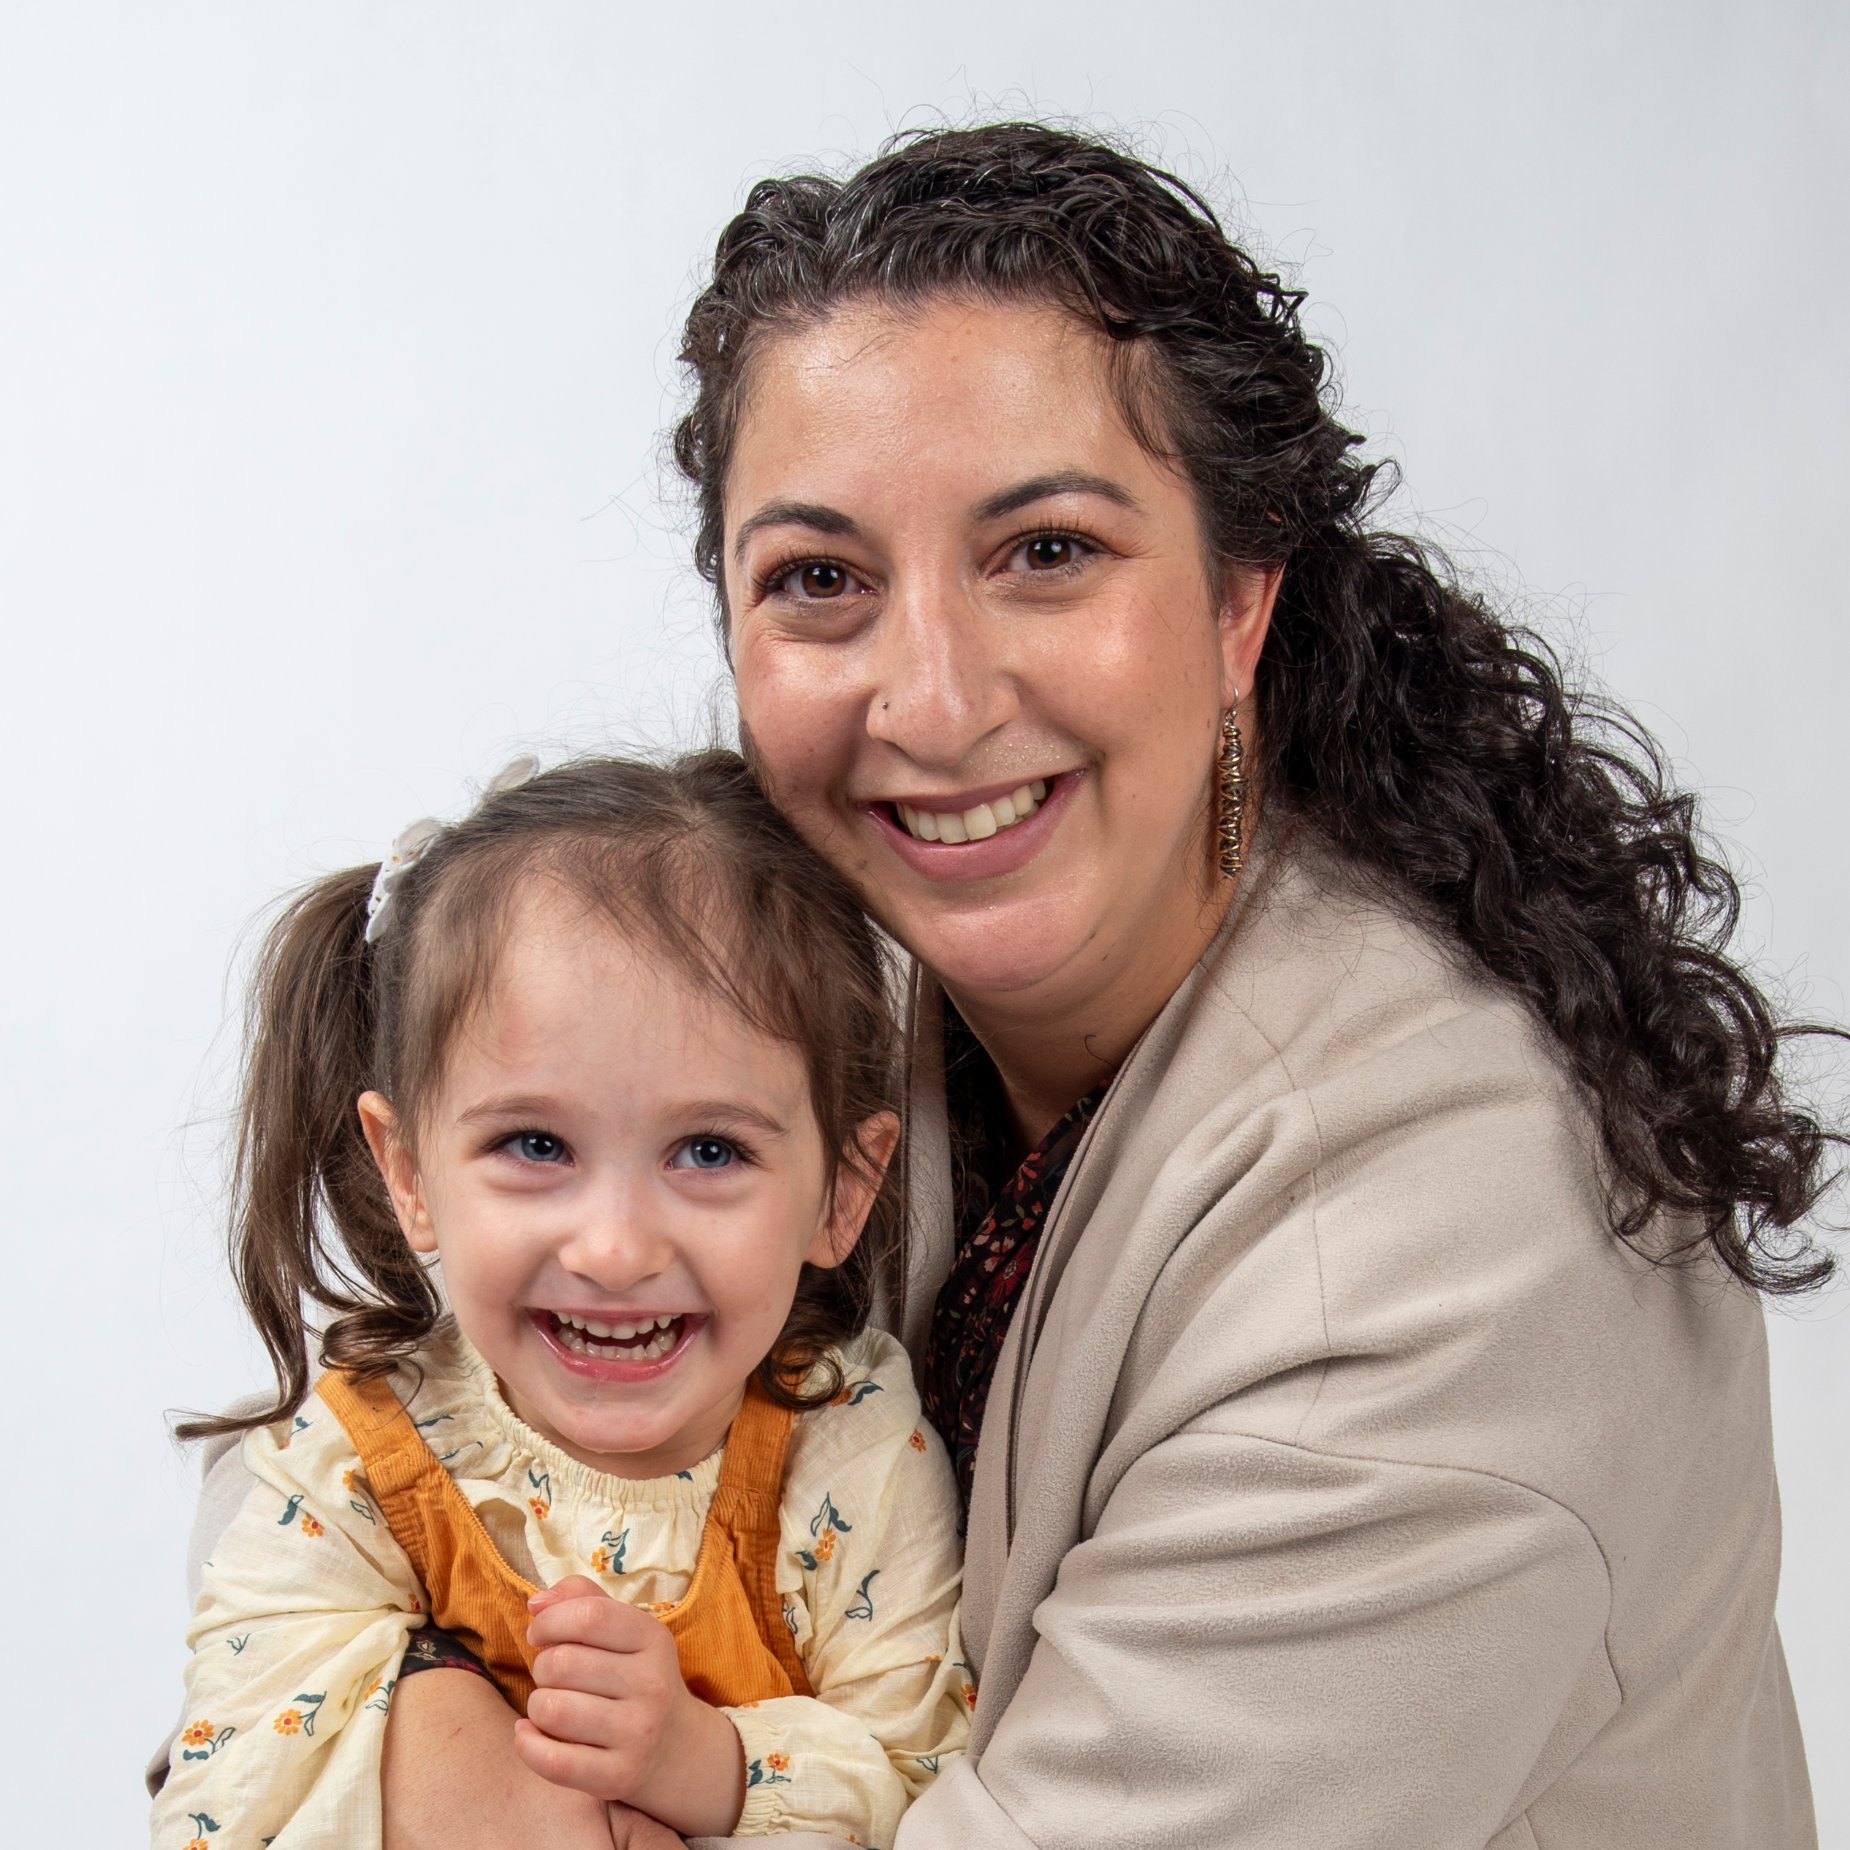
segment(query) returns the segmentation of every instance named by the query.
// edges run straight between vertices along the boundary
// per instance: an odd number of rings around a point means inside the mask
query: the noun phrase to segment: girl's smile
[[[706,1323],[705,1316],[689,1312],[654,1314],[606,1312],[603,1318],[560,1311],[536,1310],[529,1313],[535,1329],[558,1351],[559,1364],[589,1380],[632,1382],[657,1378],[678,1362]]]

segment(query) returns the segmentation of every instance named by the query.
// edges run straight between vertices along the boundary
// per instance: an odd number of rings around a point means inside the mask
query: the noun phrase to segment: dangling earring
[[[1238,705],[1237,698],[1224,717],[1218,761],[1217,852],[1219,869],[1224,878],[1231,880],[1238,876],[1244,866],[1245,850],[1243,825],[1246,799],[1242,740],[1237,721]]]

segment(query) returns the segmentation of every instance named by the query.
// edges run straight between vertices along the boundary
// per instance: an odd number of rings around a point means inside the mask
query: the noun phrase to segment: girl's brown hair
[[[310,1389],[311,1306],[332,1314],[320,1336],[321,1362],[368,1379],[416,1352],[443,1315],[435,1283],[404,1239],[361,1127],[356,1100],[369,1089],[386,1095],[411,1138],[440,1085],[446,1050],[491,981],[521,884],[540,879],[667,958],[753,1026],[802,1050],[832,1186],[841,1164],[863,1162],[858,1133],[871,1117],[898,1109],[899,1076],[884,945],[849,891],[769,804],[736,754],[711,750],[663,764],[600,758],[566,765],[487,798],[467,820],[442,831],[394,891],[389,925],[371,946],[365,936],[375,866],[337,872],[295,897],[265,938],[251,994],[233,1190],[232,1273],[277,1373],[274,1404],[249,1415],[192,1418],[176,1428],[183,1439],[240,1431],[292,1414]],[[804,1266],[789,1318],[757,1375],[772,1398],[797,1409],[823,1403],[842,1386],[829,1352],[864,1327],[876,1270],[895,1259],[902,1232],[899,1194],[890,1165],[858,1243],[836,1269]]]

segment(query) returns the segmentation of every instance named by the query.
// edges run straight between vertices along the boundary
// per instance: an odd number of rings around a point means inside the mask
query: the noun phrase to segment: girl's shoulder
[[[871,1328],[830,1354],[840,1376],[840,1386],[827,1402],[794,1417],[786,1482],[793,1488],[851,1471],[858,1476],[886,1476],[944,1460],[943,1446],[924,1418],[908,1354],[894,1336]]]
[[[396,1396],[425,1438],[476,1437],[486,1412],[480,1363],[447,1318],[414,1354],[399,1364],[387,1377]],[[294,1413],[249,1431],[243,1439],[243,1462],[254,1475],[306,1485],[333,1479],[349,1484],[360,1451],[332,1403],[321,1394],[319,1380]]]

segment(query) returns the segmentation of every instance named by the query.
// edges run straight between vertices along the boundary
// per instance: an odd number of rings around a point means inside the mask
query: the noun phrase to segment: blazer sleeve
[[[1508,1817],[1567,1698],[1598,1651],[1609,1605],[1609,1581],[1600,1549],[1578,1517],[1533,1490],[1477,1471],[1327,1454],[1241,1432],[1234,1402],[1213,1409],[1147,1452],[1126,1471],[1093,1534],[1070,1552],[1036,1618],[1037,1642],[1024,1679],[980,1758],[953,1767],[904,1819],[898,1850],[964,1850],[970,1843],[1062,1850],[1106,1842],[1305,1850],[1483,1850]]]

